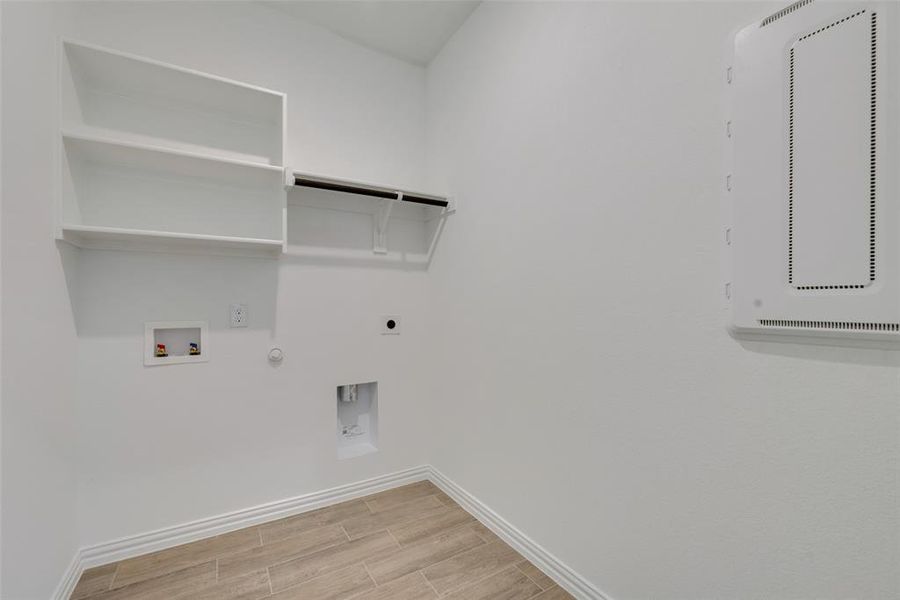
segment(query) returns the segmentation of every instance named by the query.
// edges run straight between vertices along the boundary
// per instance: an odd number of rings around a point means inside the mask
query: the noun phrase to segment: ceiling
[[[426,65],[432,60],[480,2],[459,0],[340,0],[318,1],[292,0],[271,0],[266,3],[295,17],[320,25],[349,40],[417,65]]]

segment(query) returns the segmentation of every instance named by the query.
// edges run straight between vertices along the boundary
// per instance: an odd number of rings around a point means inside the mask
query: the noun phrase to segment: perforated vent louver
[[[760,27],[764,27],[781,18],[813,2],[813,0],[800,0],[777,12],[764,19],[760,24]]]
[[[868,283],[848,282],[829,282],[822,284],[796,285],[795,280],[795,105],[795,76],[796,72],[795,47],[790,48],[788,66],[789,94],[788,143],[788,281],[795,289],[807,291],[824,290],[840,290],[863,289],[876,280],[876,170],[877,80],[876,76],[877,64],[876,44],[877,14],[873,12],[870,16],[868,113],[869,127],[868,190]],[[863,17],[867,11],[863,9],[799,37],[796,45],[859,17]]]
[[[815,321],[761,319],[758,323],[765,327],[809,329],[839,330],[848,331],[900,332],[900,323],[881,323],[847,322]]]

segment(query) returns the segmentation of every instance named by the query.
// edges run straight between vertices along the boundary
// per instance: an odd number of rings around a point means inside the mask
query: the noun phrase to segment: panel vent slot
[[[762,20],[759,27],[764,27],[781,18],[813,2],[813,0],[800,0],[794,3]]]
[[[797,161],[797,115],[799,102],[796,95],[796,81],[799,71],[797,55],[797,45],[811,38],[864,15],[867,11],[863,9],[799,37],[794,46],[789,50],[788,73],[788,257],[787,265],[788,283],[798,290],[844,290],[863,289],[876,280],[876,175],[877,77],[877,13],[870,13],[868,52],[868,86],[867,93],[868,125],[867,197],[867,272],[866,283],[853,282],[812,284],[808,281],[797,285],[797,186],[798,182]],[[772,20],[790,13],[813,0],[796,3],[767,19]]]
[[[900,323],[876,323],[854,322],[815,321],[793,320],[762,319],[757,322],[764,327],[805,329],[811,329],[855,331],[894,332],[900,332]]]

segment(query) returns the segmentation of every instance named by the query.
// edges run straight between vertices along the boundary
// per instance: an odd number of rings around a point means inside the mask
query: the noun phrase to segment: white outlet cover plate
[[[232,328],[243,327],[247,327],[249,317],[247,304],[236,303],[231,305],[229,314],[230,316],[230,325]]]
[[[381,317],[381,331],[382,335],[400,335],[401,321],[400,316],[394,315],[386,315]],[[388,326],[390,322],[394,322],[394,327],[392,328]]]

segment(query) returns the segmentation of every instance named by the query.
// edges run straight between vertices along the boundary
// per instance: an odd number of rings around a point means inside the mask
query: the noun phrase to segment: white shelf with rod
[[[303,257],[328,260],[371,261],[425,266],[429,263],[446,218],[456,210],[455,202],[448,195],[407,190],[391,186],[293,171],[288,177],[286,183],[289,190],[288,203],[291,209],[301,212],[299,220],[289,219],[286,252]]]
[[[83,247],[209,253],[278,255],[284,247],[286,210],[283,177],[285,98],[284,94],[140,57],[79,42],[62,41],[60,74],[61,100],[59,238]]]

